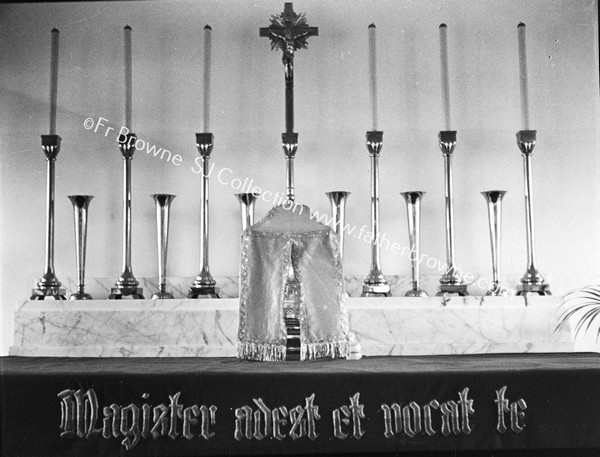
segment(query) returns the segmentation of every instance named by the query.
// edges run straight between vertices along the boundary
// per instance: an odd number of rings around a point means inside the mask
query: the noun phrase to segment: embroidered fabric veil
[[[300,327],[301,361],[324,357],[347,357],[349,352],[347,315],[344,307],[345,293],[341,260],[337,235],[331,228],[310,218],[310,209],[305,205],[294,204],[289,210],[280,205],[273,208],[262,220],[245,230],[242,236],[242,253],[240,277],[240,318],[237,349],[239,358],[266,361],[285,360],[287,335],[284,320],[284,303],[289,272],[293,271],[295,284],[299,284],[297,292]]]

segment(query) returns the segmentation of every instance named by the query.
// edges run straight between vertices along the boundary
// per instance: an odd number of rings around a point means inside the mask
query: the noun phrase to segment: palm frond
[[[561,309],[554,332],[558,332],[570,319],[577,317],[577,321],[574,332],[576,337],[582,329],[584,333],[588,332],[593,324],[598,323],[598,331],[596,337],[597,342],[600,338],[600,285],[590,285],[577,290],[573,291],[565,295],[559,309]]]

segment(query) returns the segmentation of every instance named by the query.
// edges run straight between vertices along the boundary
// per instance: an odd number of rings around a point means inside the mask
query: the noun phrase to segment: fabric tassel
[[[350,351],[350,346],[347,340],[342,341],[302,344],[301,349],[301,360],[314,360],[327,357],[334,358],[348,358]]]
[[[237,357],[243,359],[261,361],[284,361],[286,356],[286,345],[264,344],[245,342],[237,342]]]

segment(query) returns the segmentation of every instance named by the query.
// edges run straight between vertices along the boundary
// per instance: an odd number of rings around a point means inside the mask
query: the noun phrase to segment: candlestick
[[[371,231],[373,239],[371,245],[371,269],[367,277],[364,281],[363,288],[362,297],[379,296],[391,297],[390,286],[382,272],[380,260],[379,227],[379,168],[378,161],[382,145],[383,131],[367,131],[367,147],[371,160]]]
[[[59,31],[55,27],[51,32],[51,63],[50,86],[50,120],[49,135],[56,135],[56,125],[57,103],[58,68],[59,50]]]
[[[37,288],[33,289],[32,293],[31,300],[43,300],[46,298],[52,298],[58,300],[65,300],[65,289],[61,287],[61,283],[56,276],[54,270],[54,246],[55,194],[55,167],[57,156],[60,150],[61,138],[57,135],[42,135],[42,146],[47,162],[47,184],[46,207],[46,241],[44,274],[37,284]]]
[[[375,24],[370,24],[368,28],[369,40],[369,78],[370,94],[372,117],[372,131],[378,131],[378,117],[377,94],[377,76],[376,53],[376,28]]]
[[[522,284],[518,290],[517,295],[537,294],[540,295],[551,295],[549,286],[537,268],[536,262],[533,212],[532,189],[533,185],[531,157],[536,143],[536,130],[517,131],[517,143],[523,157],[524,179],[524,186],[527,238],[527,269],[524,275],[521,279]]]
[[[526,25],[523,23],[519,23],[518,28],[518,40],[519,62],[520,98],[521,104],[521,109],[522,131],[530,130],[529,107],[528,80],[526,50]]]
[[[203,125],[205,133],[210,132],[210,87],[211,65],[211,41],[212,29],[208,24],[204,28],[204,82],[203,105]]]
[[[213,149],[213,133],[196,133],[196,145],[200,155],[202,171],[202,178],[200,190],[200,198],[201,202],[200,213],[200,247],[199,272],[188,292],[187,298],[221,298],[216,282],[213,278],[210,272],[208,259],[209,245],[209,175],[210,177],[209,164],[210,156]]]
[[[125,127],[130,131],[132,128],[132,28],[128,25],[124,27],[124,66],[125,88]]]
[[[144,299],[143,293],[143,289],[139,287],[139,283],[133,274],[131,260],[131,226],[132,220],[131,213],[132,197],[131,193],[132,165],[132,161],[135,150],[136,135],[132,133],[120,136],[118,145],[123,159],[123,251],[122,272],[110,294],[108,299],[122,299],[123,297],[130,296],[135,299]]]
[[[449,76],[448,61],[447,25],[443,23],[439,26],[440,42],[441,74],[441,78],[442,100],[445,124],[445,131],[451,131],[450,100]]]
[[[460,296],[467,296],[467,286],[458,272],[454,262],[454,233],[453,198],[452,157],[456,143],[457,131],[440,131],[438,136],[439,140],[439,145],[443,155],[444,161],[445,183],[445,208],[447,268],[440,280],[440,290],[437,295],[441,296],[448,294],[454,293]]]

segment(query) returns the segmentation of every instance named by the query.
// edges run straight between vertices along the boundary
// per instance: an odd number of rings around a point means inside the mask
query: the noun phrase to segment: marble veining
[[[14,346],[10,348],[10,355],[29,356],[138,357],[174,357],[235,356],[238,325],[238,302],[237,298],[156,300],[26,301],[20,303],[15,314]],[[575,350],[570,328],[554,333],[560,297],[529,297],[527,301],[522,297],[468,297],[388,298],[369,298],[351,297],[345,300],[351,328],[360,341],[364,355],[463,354],[505,352],[562,352]]]

